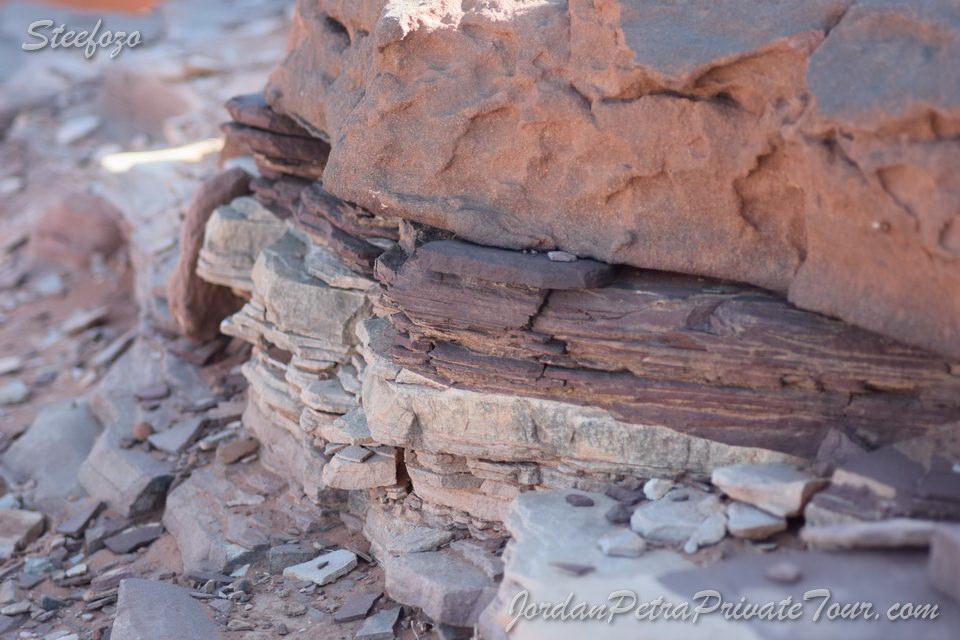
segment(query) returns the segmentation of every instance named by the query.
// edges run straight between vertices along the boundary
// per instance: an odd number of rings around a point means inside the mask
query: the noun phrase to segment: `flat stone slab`
[[[731,535],[735,537],[753,540],[761,540],[786,529],[787,523],[783,517],[773,515],[755,507],[742,502],[731,502],[727,507],[727,528]]]
[[[334,421],[325,423],[320,426],[320,435],[329,442],[356,445],[367,445],[375,443],[367,424],[365,415],[362,409],[356,407]]]
[[[580,259],[573,262],[561,262],[551,261],[546,254],[530,254],[476,245],[454,240],[441,240],[427,243],[417,248],[415,258],[422,268],[437,272],[477,278],[494,282],[546,289],[578,289],[599,287],[609,283],[615,274],[615,268],[608,264],[588,259]]]
[[[352,571],[357,566],[357,555],[342,548],[323,554],[307,562],[285,568],[283,572],[283,577],[313,582],[319,586],[332,582]]]
[[[400,603],[420,608],[434,621],[457,626],[472,626],[485,606],[491,601],[495,593],[496,583],[481,570],[458,555],[445,550],[414,553],[388,557],[382,560],[385,574],[385,589],[390,598]]]
[[[392,608],[384,609],[365,619],[355,637],[358,640],[391,640],[395,637],[393,630],[398,620],[401,609],[400,607],[394,607]]]
[[[198,438],[205,426],[206,418],[196,417],[184,420],[164,431],[150,435],[148,441],[154,447],[162,451],[173,454],[181,453]]]
[[[354,445],[350,445],[336,453],[332,459],[323,467],[322,476],[324,482],[328,487],[350,490],[359,490],[392,485],[397,483],[397,467],[396,456],[370,452]],[[362,451],[372,455],[358,454],[356,450]],[[356,459],[363,457],[362,461]]]
[[[356,408],[357,400],[353,395],[346,393],[338,379],[332,378],[323,380],[315,380],[302,390],[300,398],[303,403],[315,410],[328,413],[344,414]]]
[[[161,505],[173,478],[171,467],[166,463],[157,460],[145,452],[133,449],[125,449],[119,446],[119,439],[114,433],[104,432],[99,438],[88,456],[79,469],[78,477],[81,485],[91,496],[103,501],[124,517],[131,517],[152,511]]]
[[[151,543],[162,535],[164,531],[162,524],[158,523],[150,523],[129,528],[115,535],[108,538],[104,541],[106,547],[116,554],[127,554]]]
[[[772,514],[784,517],[798,515],[811,497],[815,493],[826,485],[826,480],[815,477],[788,464],[782,463],[767,463],[765,464],[738,464],[715,469],[711,476],[712,483],[732,498],[751,504]]]
[[[84,401],[69,401],[44,407],[27,431],[3,454],[2,468],[19,483],[29,478],[37,482],[31,499],[43,510],[54,515],[61,514],[67,504],[66,499],[72,496],[80,497],[85,493],[78,480],[78,474],[81,466],[93,447],[101,430],[100,424]]]
[[[189,595],[188,590],[162,582],[130,578],[122,581],[119,586],[116,618],[112,626],[111,640],[215,640],[222,637],[216,625],[209,619],[200,603]]]
[[[382,595],[382,591],[375,591],[366,593],[349,595],[334,614],[334,622],[341,623],[349,622],[365,618],[376,602]]]
[[[705,520],[719,507],[716,497],[694,489],[685,489],[672,490],[659,500],[643,503],[635,509],[631,517],[630,526],[633,531],[650,541],[673,544],[684,544],[698,529]],[[687,495],[686,500],[677,500],[682,495]]]
[[[76,537],[80,536],[93,519],[105,505],[99,500],[91,498],[86,498],[71,505],[67,512],[66,517],[57,527],[57,532],[67,536]]]

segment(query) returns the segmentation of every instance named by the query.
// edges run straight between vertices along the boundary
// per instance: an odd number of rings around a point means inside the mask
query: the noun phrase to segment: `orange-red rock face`
[[[706,0],[677,3],[608,0],[557,2],[398,2],[300,1],[288,57],[273,74],[266,96],[273,107],[330,141],[331,149],[322,180],[328,192],[373,211],[425,222],[479,243],[510,248],[560,249],[610,262],[739,280],[784,293],[796,304],[953,357],[960,357],[960,138],[960,9],[948,0],[902,2],[829,0],[756,4],[745,0]]]

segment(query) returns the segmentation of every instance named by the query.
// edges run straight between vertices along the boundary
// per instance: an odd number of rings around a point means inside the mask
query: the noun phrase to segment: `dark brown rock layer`
[[[542,255],[515,254],[511,260],[527,264],[514,270],[503,268],[503,251],[445,240],[420,246],[409,260],[398,248],[378,260],[377,275],[385,287],[384,303],[396,332],[386,349],[393,360],[431,379],[466,388],[556,399],[608,408],[627,422],[661,425],[727,443],[769,448],[813,456],[825,432],[835,428],[869,444],[889,442],[960,418],[960,380],[942,359],[826,317],[797,309],[777,297],[757,289],[684,276],[624,268],[605,287],[579,288],[584,270],[606,267],[590,261],[550,262]],[[550,287],[535,286],[550,272]]]

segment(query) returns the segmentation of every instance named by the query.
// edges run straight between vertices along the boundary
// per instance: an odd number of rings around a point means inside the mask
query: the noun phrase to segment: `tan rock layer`
[[[520,394],[606,408],[627,422],[660,425],[730,444],[769,448],[798,455],[814,455],[822,437],[831,427],[871,444],[893,441],[960,417],[960,380],[942,359],[837,321],[797,309],[777,297],[752,288],[663,273],[623,269],[608,286],[586,289],[569,288],[563,282],[562,270],[576,283],[587,262],[554,263],[542,255],[513,254],[509,260],[526,264],[504,268],[502,251],[451,241],[423,244],[409,260],[398,248],[378,260],[377,276],[385,286],[384,300],[395,332],[378,345],[395,363],[442,384],[500,393]],[[464,275],[469,271],[515,280],[507,284]],[[515,279],[521,277],[532,283],[552,278],[554,288],[538,288]]]

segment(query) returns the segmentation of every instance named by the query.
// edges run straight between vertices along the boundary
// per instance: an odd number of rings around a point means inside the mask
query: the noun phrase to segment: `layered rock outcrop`
[[[960,357],[960,144],[960,73],[952,62],[960,53],[960,14],[950,0],[773,2],[761,5],[740,0],[684,2],[486,2],[478,3],[303,0],[299,4],[287,57],[272,76],[266,96],[271,105],[332,144],[323,174],[325,190],[374,212],[395,215],[449,230],[473,242],[513,249],[561,249],[603,261],[749,282],[786,295],[793,303],[955,358]]]
[[[220,330],[253,345],[243,373],[250,384],[243,425],[259,439],[262,460],[317,501],[336,495],[344,521],[363,533],[384,570],[387,594],[446,625],[472,626],[486,607],[485,633],[499,638],[505,603],[526,580],[568,586],[557,575],[614,577],[633,568],[611,558],[643,553],[644,542],[681,547],[690,555],[731,535],[758,540],[787,529],[786,517],[871,519],[850,509],[853,493],[838,488],[860,458],[947,430],[960,416],[960,273],[952,228],[959,192],[949,168],[959,164],[957,99],[947,87],[924,84],[924,74],[955,51],[956,16],[940,1],[904,5],[836,0],[794,4],[602,2],[350,3],[300,1],[288,55],[261,96],[241,96],[228,102],[227,155],[251,154],[256,173],[244,194],[212,212],[196,262],[198,275],[246,300]],[[802,497],[780,514],[707,477],[719,467],[802,478]],[[538,514],[562,521],[569,507],[593,521],[575,546],[558,537],[527,563]],[[859,86],[847,51],[861,50],[854,67],[914,53],[920,45],[926,57],[913,76],[894,72],[880,89]],[[653,576],[687,566],[666,551],[632,564]],[[659,521],[679,514],[689,520],[680,529]],[[954,519],[952,496],[935,518]],[[504,539],[512,535],[505,566],[498,556]],[[835,486],[810,502],[832,472]],[[815,474],[794,468],[816,459]],[[943,480],[940,459],[929,473]]]

